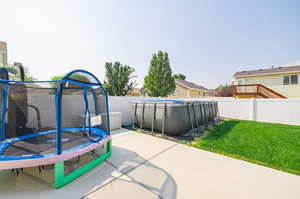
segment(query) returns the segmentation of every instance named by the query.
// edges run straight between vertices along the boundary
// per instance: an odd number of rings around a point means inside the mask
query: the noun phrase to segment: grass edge
[[[274,169],[285,172],[295,175],[300,176],[300,172],[294,170],[281,167],[272,165],[261,161],[249,158],[248,158],[233,154],[221,151],[215,150],[210,149],[203,146],[197,146],[197,147],[192,144],[181,143],[181,144],[198,149],[200,149],[211,152],[215,153],[229,157],[245,161],[245,162],[249,162],[258,165],[263,166]]]

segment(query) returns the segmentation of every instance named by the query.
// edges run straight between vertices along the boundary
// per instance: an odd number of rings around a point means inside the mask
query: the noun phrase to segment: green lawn
[[[250,121],[232,120],[224,122],[208,132],[201,138],[192,143],[192,146],[230,156],[281,170],[300,175],[300,126],[285,125]]]

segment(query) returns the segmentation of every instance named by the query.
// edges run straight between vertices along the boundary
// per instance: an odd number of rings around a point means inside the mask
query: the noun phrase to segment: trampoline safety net
[[[19,156],[49,154],[59,154],[69,149],[79,147],[91,142],[96,142],[104,138],[109,135],[109,126],[107,97],[105,91],[100,83],[92,76],[85,73],[77,72],[57,81],[32,82],[9,80],[0,80],[0,118],[1,124],[0,141],[10,140],[10,147],[8,147],[0,153],[3,156]]]

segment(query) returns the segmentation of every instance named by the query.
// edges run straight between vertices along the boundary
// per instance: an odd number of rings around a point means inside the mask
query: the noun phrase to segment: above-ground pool
[[[131,102],[133,118],[133,123],[140,128],[165,133],[171,135],[180,135],[186,133],[192,129],[197,129],[202,125],[216,120],[218,116],[218,109],[217,102],[213,101],[201,101],[173,100],[144,100],[146,101]]]

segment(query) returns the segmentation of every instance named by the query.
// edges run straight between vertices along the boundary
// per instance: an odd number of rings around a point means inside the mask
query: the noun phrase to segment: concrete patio
[[[300,195],[300,177],[298,176],[239,160],[179,144],[147,135],[129,131],[125,129],[113,131],[113,154],[108,160],[92,171],[73,182],[58,190],[53,189],[50,182],[43,179],[51,179],[48,175],[49,172],[42,172],[32,176],[31,168],[26,169],[18,175],[13,174],[9,171],[0,171],[0,198],[10,199],[11,198],[33,199],[38,198],[48,199],[73,198],[111,198],[190,198],[202,198],[209,199],[214,198],[218,199],[225,198],[241,198],[245,199],[249,198],[274,199],[279,198],[298,199]]]

